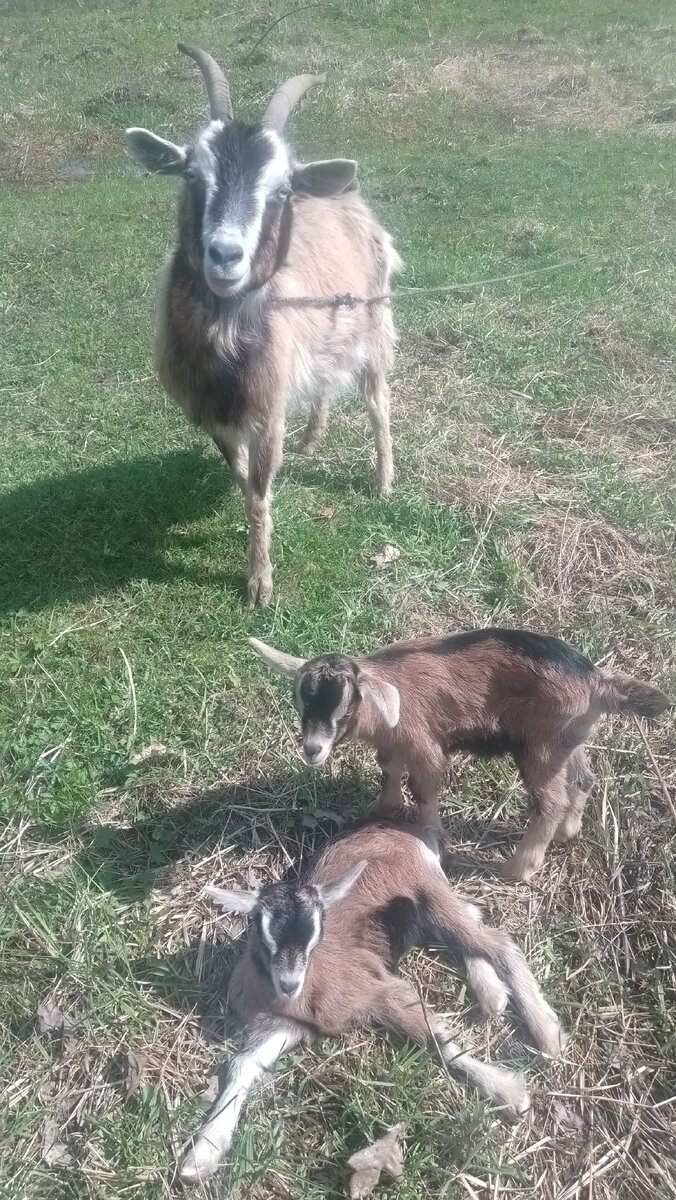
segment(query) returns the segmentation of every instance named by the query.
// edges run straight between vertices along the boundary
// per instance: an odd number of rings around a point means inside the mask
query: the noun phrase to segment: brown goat
[[[522,1079],[501,1067],[479,1062],[452,1040],[445,1020],[425,1011],[414,984],[396,974],[398,959],[415,945],[433,945],[454,952],[464,960],[469,979],[486,1017],[502,1013],[510,994],[536,1048],[556,1057],[565,1041],[558,1018],[543,998],[521,951],[505,933],[481,924],[480,912],[453,889],[440,868],[437,830],[379,822],[369,823],[336,838],[316,858],[298,881],[270,885],[249,894],[207,888],[212,900],[231,911],[251,913],[252,921],[246,949],[232,976],[229,1001],[244,1023],[243,1047],[233,1060],[222,1092],[182,1163],[181,1176],[196,1181],[211,1174],[228,1148],[247,1094],[287,1049],[322,1036],[337,1036],[365,1025],[377,1024],[439,1052],[448,1068],[516,1116],[528,1110],[529,1099]]]
[[[298,75],[278,89],[258,125],[234,122],[226,78],[211,56],[198,49],[180,46],[201,68],[209,93],[212,120],[187,147],[178,146],[142,128],[127,129],[128,151],[150,171],[179,175],[183,180],[179,205],[178,242],[169,257],[158,291],[155,357],[160,382],[194,424],[211,436],[244,493],[250,532],[248,586],[250,604],[267,603],[272,592],[270,486],[281,463],[286,411],[292,405],[309,406],[309,419],[300,449],[312,453],[326,425],[329,402],[354,384],[362,389],[376,445],[376,485],[384,495],[391,489],[393,478],[387,375],[393,360],[394,330],[388,303],[342,304],[340,296],[376,296],[388,292],[390,274],[400,263],[389,237],[356,191],[356,163],[343,159],[300,165],[282,136],[283,126],[292,108],[308,88],[323,81],[321,76]]]
[[[400,641],[359,659],[330,655],[306,661],[278,652],[251,638],[251,645],[271,667],[295,679],[295,700],[301,716],[304,755],[309,765],[321,766],[337,743],[351,736],[374,746],[384,775],[377,812],[390,816],[402,803],[401,781],[405,769],[423,824],[438,822],[438,803],[447,775],[447,757],[456,750],[484,756],[512,753],[535,810],[512,859],[501,867],[503,876],[526,879],[540,868],[551,840],[565,841],[579,834],[585,802],[594,781],[584,746],[602,715],[618,711],[657,716],[670,702],[658,688],[625,675],[596,669],[588,659],[561,640],[522,631],[493,628],[446,637]]]

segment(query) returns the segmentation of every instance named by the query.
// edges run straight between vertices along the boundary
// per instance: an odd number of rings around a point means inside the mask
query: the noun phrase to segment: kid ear
[[[320,898],[324,908],[328,908],[346,896],[360,877],[367,865],[367,860],[362,860],[347,872],[342,878],[333,884],[320,886],[319,890]]]
[[[357,684],[362,703],[368,707],[375,716],[384,721],[388,728],[394,728],[399,721],[400,709],[400,697],[398,689],[390,683],[380,679],[373,672],[361,669],[357,677]]]
[[[204,890],[203,894],[228,913],[249,914],[258,902],[259,889],[247,892],[223,889],[213,886],[207,886]]]

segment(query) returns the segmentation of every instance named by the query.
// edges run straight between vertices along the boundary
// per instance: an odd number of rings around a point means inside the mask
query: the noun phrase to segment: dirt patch
[[[86,129],[72,135],[37,134],[33,135],[7,136],[0,138],[0,183],[15,187],[26,187],[65,183],[77,183],[92,178],[96,173],[96,157],[113,150],[119,143],[119,137],[108,131]]]
[[[639,77],[602,62],[591,48],[549,42],[536,30],[529,33],[527,27],[522,37],[517,31],[517,44],[476,48],[456,52],[434,67],[434,78],[443,86],[470,102],[488,106],[505,118],[518,130],[550,125],[598,130],[610,130],[640,125],[665,133],[674,125],[670,102],[654,102],[661,93],[662,81],[644,75]]]

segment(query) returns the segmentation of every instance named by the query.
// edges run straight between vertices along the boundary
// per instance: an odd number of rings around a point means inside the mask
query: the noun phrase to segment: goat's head
[[[356,659],[331,654],[306,661],[278,651],[251,637],[249,643],[272,669],[294,679],[294,698],[301,720],[303,751],[307,764],[317,767],[324,763],[335,745],[352,734],[371,735],[396,726],[399,720],[400,699],[398,689],[380,677],[376,669]]]
[[[293,77],[276,91],[259,124],[247,125],[234,121],[227,81],[216,61],[202,50],[179,44],[179,49],[197,62],[206,83],[211,113],[210,123],[187,145],[178,146],[141,127],[126,129],[126,142],[130,154],[150,172],[181,175],[185,182],[181,206],[181,240],[194,270],[201,271],[208,286],[218,297],[229,297],[265,282],[284,258],[290,230],[290,197],[302,194],[318,196],[337,195],[355,186],[356,163],[344,159],[298,165],[282,136],[285,120],[306,90],[326,77],[306,74]]]
[[[365,860],[356,864],[337,882],[327,885],[317,885],[297,883],[277,883],[247,892],[229,891],[215,887],[205,888],[205,894],[226,911],[250,914],[254,923],[258,942],[271,982],[278,997],[283,1000],[296,1000],[302,991],[311,954],[322,937],[325,912],[335,903],[345,897],[357,881],[367,864]]]

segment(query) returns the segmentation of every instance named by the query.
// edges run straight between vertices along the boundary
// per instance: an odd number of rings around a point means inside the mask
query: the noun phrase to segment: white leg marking
[[[243,1104],[251,1090],[284,1052],[299,1041],[299,1035],[290,1028],[281,1028],[271,1032],[257,1044],[246,1048],[236,1055],[230,1067],[224,1088],[215,1105],[213,1110],[181,1164],[180,1177],[188,1182],[207,1178],[215,1171],[219,1162],[230,1146]]]
[[[435,1030],[436,1037],[445,1062],[452,1071],[463,1076],[485,1095],[494,1100],[514,1115],[523,1115],[530,1107],[530,1100],[523,1081],[521,1077],[502,1068],[483,1063],[474,1058],[448,1037],[447,1029],[442,1025]]]
[[[472,956],[465,956],[466,971],[468,980],[477,998],[483,1015],[487,1017],[500,1015],[507,1006],[509,995],[508,989],[491,964],[484,958]]]

